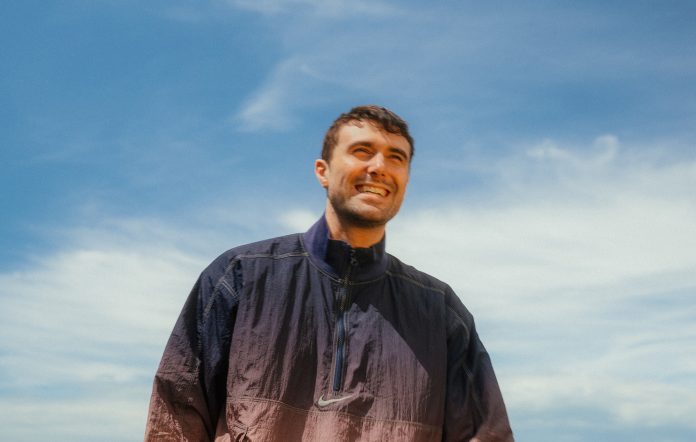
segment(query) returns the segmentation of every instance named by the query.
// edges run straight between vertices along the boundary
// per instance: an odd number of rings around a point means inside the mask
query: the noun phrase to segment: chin
[[[350,212],[341,217],[354,226],[366,228],[374,228],[386,225],[388,221],[392,219],[393,215],[389,216],[388,214],[380,213]]]
[[[333,197],[329,194],[329,201],[336,215],[341,222],[355,227],[367,229],[382,227],[397,214],[399,208],[389,207],[378,207],[363,201],[349,200]]]

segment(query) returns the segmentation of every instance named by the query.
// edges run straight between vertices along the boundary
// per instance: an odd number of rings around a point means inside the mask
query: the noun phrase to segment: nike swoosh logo
[[[354,394],[347,396],[342,397],[333,399],[324,399],[322,393],[322,396],[317,400],[316,405],[321,408],[337,402],[343,401],[350,398],[354,396]]]

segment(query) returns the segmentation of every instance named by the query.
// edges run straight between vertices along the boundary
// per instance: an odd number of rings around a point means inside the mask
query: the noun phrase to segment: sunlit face
[[[369,122],[356,121],[344,125],[338,130],[337,142],[329,162],[317,160],[315,166],[315,172],[322,186],[327,189],[329,203],[340,220],[349,225],[368,228],[384,225],[398,212],[404,197],[409,177],[409,166],[411,147],[407,139],[400,135],[389,133]]]

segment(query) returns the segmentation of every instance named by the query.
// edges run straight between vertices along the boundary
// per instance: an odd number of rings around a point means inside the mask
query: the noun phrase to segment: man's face
[[[330,161],[316,160],[315,171],[322,186],[326,188],[329,201],[340,220],[350,225],[361,227],[374,227],[383,225],[396,215],[402,203],[409,177],[409,165],[411,153],[411,147],[407,139],[400,135],[389,133],[369,122],[361,121],[344,124],[338,131],[337,143],[332,153]]]

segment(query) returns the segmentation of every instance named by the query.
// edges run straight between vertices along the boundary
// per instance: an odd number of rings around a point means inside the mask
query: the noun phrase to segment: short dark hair
[[[363,105],[352,108],[349,112],[341,114],[332,124],[325,135],[321,154],[321,158],[329,163],[333,151],[338,141],[338,131],[344,125],[353,122],[368,122],[377,126],[387,132],[403,136],[409,142],[411,149],[410,159],[412,159],[415,152],[414,143],[413,139],[410,134],[407,123],[400,117],[385,107],[373,105]]]

